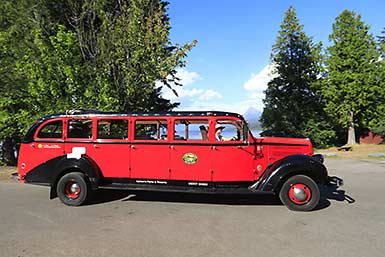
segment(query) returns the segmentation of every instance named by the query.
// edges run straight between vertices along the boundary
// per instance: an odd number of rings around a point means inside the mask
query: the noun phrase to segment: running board
[[[146,191],[169,192],[173,192],[192,193],[215,194],[272,194],[272,192],[261,191],[257,190],[253,191],[248,188],[240,187],[228,187],[224,188],[212,187],[180,186],[160,185],[135,184],[119,183],[112,183],[108,184],[104,184],[99,186],[98,188],[103,189],[131,190],[136,191]]]

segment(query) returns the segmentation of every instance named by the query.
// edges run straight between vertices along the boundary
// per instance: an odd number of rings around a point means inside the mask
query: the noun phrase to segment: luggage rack
[[[127,116],[145,116],[143,117],[150,116],[192,116],[190,117],[197,116],[227,116],[242,117],[240,114],[228,112],[216,111],[181,111],[159,112],[107,112],[93,109],[85,108],[80,107],[80,108],[69,109],[65,111],[65,115],[71,115],[94,114],[112,115],[113,114]]]
[[[104,113],[103,111],[92,109],[82,108],[78,108],[76,109],[70,109],[65,111],[65,114],[68,115],[85,114],[100,114]]]

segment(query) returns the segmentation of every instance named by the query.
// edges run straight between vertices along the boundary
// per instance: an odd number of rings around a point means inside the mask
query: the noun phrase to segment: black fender
[[[51,187],[50,198],[52,199],[56,197],[56,186],[59,179],[65,174],[72,171],[79,171],[84,173],[88,179],[93,190],[97,190],[100,175],[98,167],[94,161],[86,155],[82,155],[80,159],[72,158],[67,158],[67,155],[63,155],[52,159],[36,167],[26,174],[25,181],[28,183],[35,184],[46,185]]]
[[[290,177],[294,175],[300,174],[305,175],[313,179],[316,183],[321,184],[325,184],[328,180],[328,173],[326,168],[323,164],[318,157],[313,157],[305,155],[291,155],[275,162],[265,170],[258,182],[258,184],[255,190],[277,192],[280,188],[283,183]]]

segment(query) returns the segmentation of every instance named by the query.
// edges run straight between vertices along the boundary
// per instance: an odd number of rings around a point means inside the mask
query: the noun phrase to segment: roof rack
[[[103,113],[102,111],[98,110],[83,108],[79,108],[75,109],[72,109],[66,110],[65,114],[67,115],[84,114]]]

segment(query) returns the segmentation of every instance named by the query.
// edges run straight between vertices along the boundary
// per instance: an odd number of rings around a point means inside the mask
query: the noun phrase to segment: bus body
[[[88,199],[91,192],[101,188],[136,190],[173,191],[211,193],[268,193],[277,194],[285,205],[294,210],[310,210],[315,208],[319,201],[320,185],[327,184],[330,180],[321,155],[313,156],[312,144],[309,139],[264,137],[256,138],[251,134],[243,117],[238,114],[226,112],[179,112],[157,113],[110,113],[97,111],[73,110],[65,113],[46,116],[35,122],[28,131],[21,145],[18,166],[19,180],[27,183],[51,186],[51,198],[58,196],[63,203],[74,206],[81,205]],[[218,126],[222,127],[225,139],[219,141],[216,135]]]

